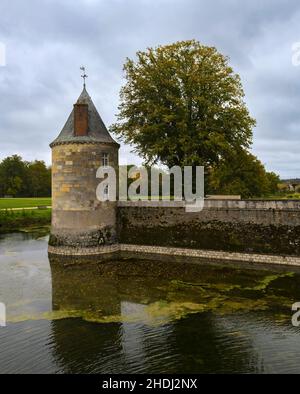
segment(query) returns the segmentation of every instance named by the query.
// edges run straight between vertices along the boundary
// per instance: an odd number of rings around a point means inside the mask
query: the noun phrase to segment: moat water
[[[109,262],[100,265],[97,261],[86,261],[74,266],[72,261],[53,260],[49,262],[47,252],[47,235],[37,232],[0,235],[0,301],[7,305],[7,326],[0,328],[0,373],[246,373],[300,373],[300,329],[291,324],[292,304],[300,300],[300,274],[293,268],[264,268],[206,264],[148,262],[136,260]]]

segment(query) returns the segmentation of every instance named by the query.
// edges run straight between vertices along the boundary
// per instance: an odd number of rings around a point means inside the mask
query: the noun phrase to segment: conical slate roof
[[[84,87],[82,92],[77,101],[78,104],[88,104],[88,115],[89,119],[88,121],[89,127],[87,136],[74,136],[74,108],[72,111],[67,121],[59,135],[50,145],[50,147],[57,145],[71,143],[111,143],[119,145],[110,135],[97,110],[94,104],[85,87]]]

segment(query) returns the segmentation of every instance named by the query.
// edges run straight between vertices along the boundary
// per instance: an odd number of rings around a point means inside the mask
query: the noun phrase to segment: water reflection
[[[292,327],[290,321],[292,303],[300,300],[300,277],[298,272],[282,269],[233,268],[223,265],[149,262],[134,260],[99,263],[94,259],[79,260],[47,257],[47,237],[17,234],[0,238],[0,301],[6,303],[8,314],[8,326],[0,329],[0,373],[25,373],[43,372],[50,373],[148,372],[152,373],[251,372],[300,372],[300,346],[299,329]]]
[[[148,283],[153,281],[152,274],[149,279],[137,272],[136,262],[127,263],[126,270],[123,262],[115,262],[98,265],[91,261],[82,262],[81,266],[63,267],[60,259],[51,258],[52,278],[52,290],[53,310],[74,315],[77,311],[85,320],[101,322],[101,326],[76,320],[76,324],[67,321],[67,327],[63,328],[62,324],[67,320],[58,320],[52,322],[53,335],[56,344],[54,353],[59,363],[70,372],[109,372],[114,371],[118,372],[169,371],[177,362],[177,355],[173,353],[170,345],[173,329],[172,324],[160,324],[155,315],[151,315],[147,307],[147,303],[161,300],[162,290],[153,291]],[[68,325],[72,323],[72,340],[66,341],[65,335]],[[75,343],[82,350],[78,358],[73,356],[77,354],[74,348]],[[160,357],[167,359],[165,365],[160,361]]]

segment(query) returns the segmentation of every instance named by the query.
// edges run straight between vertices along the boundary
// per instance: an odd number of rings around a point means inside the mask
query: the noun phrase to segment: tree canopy
[[[47,197],[51,195],[51,168],[46,166],[46,164],[42,161],[37,160],[30,162],[24,161],[19,155],[12,155],[14,156],[7,157],[0,162],[0,196],[2,197],[6,196],[19,197]]]
[[[181,42],[137,52],[137,57],[136,61],[128,59],[124,67],[126,83],[121,89],[119,111],[117,122],[111,128],[121,139],[135,147],[135,151],[143,157],[147,164],[151,164],[159,162],[170,167],[174,165],[198,165],[211,166],[219,162],[224,155],[228,156],[237,149],[250,147],[252,140],[252,129],[255,124],[249,113],[244,101],[244,94],[241,82],[239,77],[228,64],[228,58],[219,53],[215,48],[202,45],[194,40]]]
[[[205,188],[207,193],[240,194],[244,197],[252,197],[276,192],[279,179],[276,174],[267,172],[261,162],[249,152],[252,142],[252,130],[256,123],[250,115],[244,100],[244,93],[240,78],[229,65],[229,59],[218,52],[216,48],[202,45],[197,41],[189,40],[136,52],[136,60],[127,59],[124,68],[126,83],[121,89],[119,110],[116,123],[111,126],[110,130],[118,135],[121,140],[132,145],[136,153],[140,155],[149,166],[158,163],[169,166],[202,165],[206,168]]]

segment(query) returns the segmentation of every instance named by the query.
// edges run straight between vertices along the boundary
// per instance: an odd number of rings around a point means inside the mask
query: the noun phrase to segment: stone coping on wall
[[[300,210],[300,200],[230,200],[204,199],[204,209],[239,209],[252,210]],[[184,208],[186,203],[183,201],[166,201],[162,200],[158,201],[139,200],[137,201],[118,201],[117,203],[119,208],[126,207],[153,207],[153,208],[157,207]]]
[[[201,259],[235,262],[260,263],[274,265],[285,265],[300,266],[300,257],[294,256],[285,256],[261,254],[247,253],[230,252],[211,250],[202,250],[182,248],[168,247],[145,245],[123,244],[114,244],[116,245],[111,245],[94,248],[82,248],[78,249],[65,247],[57,247],[49,246],[48,251],[50,254],[66,256],[94,256],[115,255],[115,258],[122,258],[122,252],[126,254],[127,253],[136,254],[136,258],[143,256],[143,258],[156,256],[169,256],[171,262],[173,257]]]
[[[99,256],[107,254],[115,253],[120,251],[120,246],[119,244],[116,244],[112,245],[103,246],[87,248],[81,247],[83,248],[77,248],[62,246],[53,246],[49,245],[48,248],[48,253],[56,255],[71,256],[88,256],[99,255]]]

